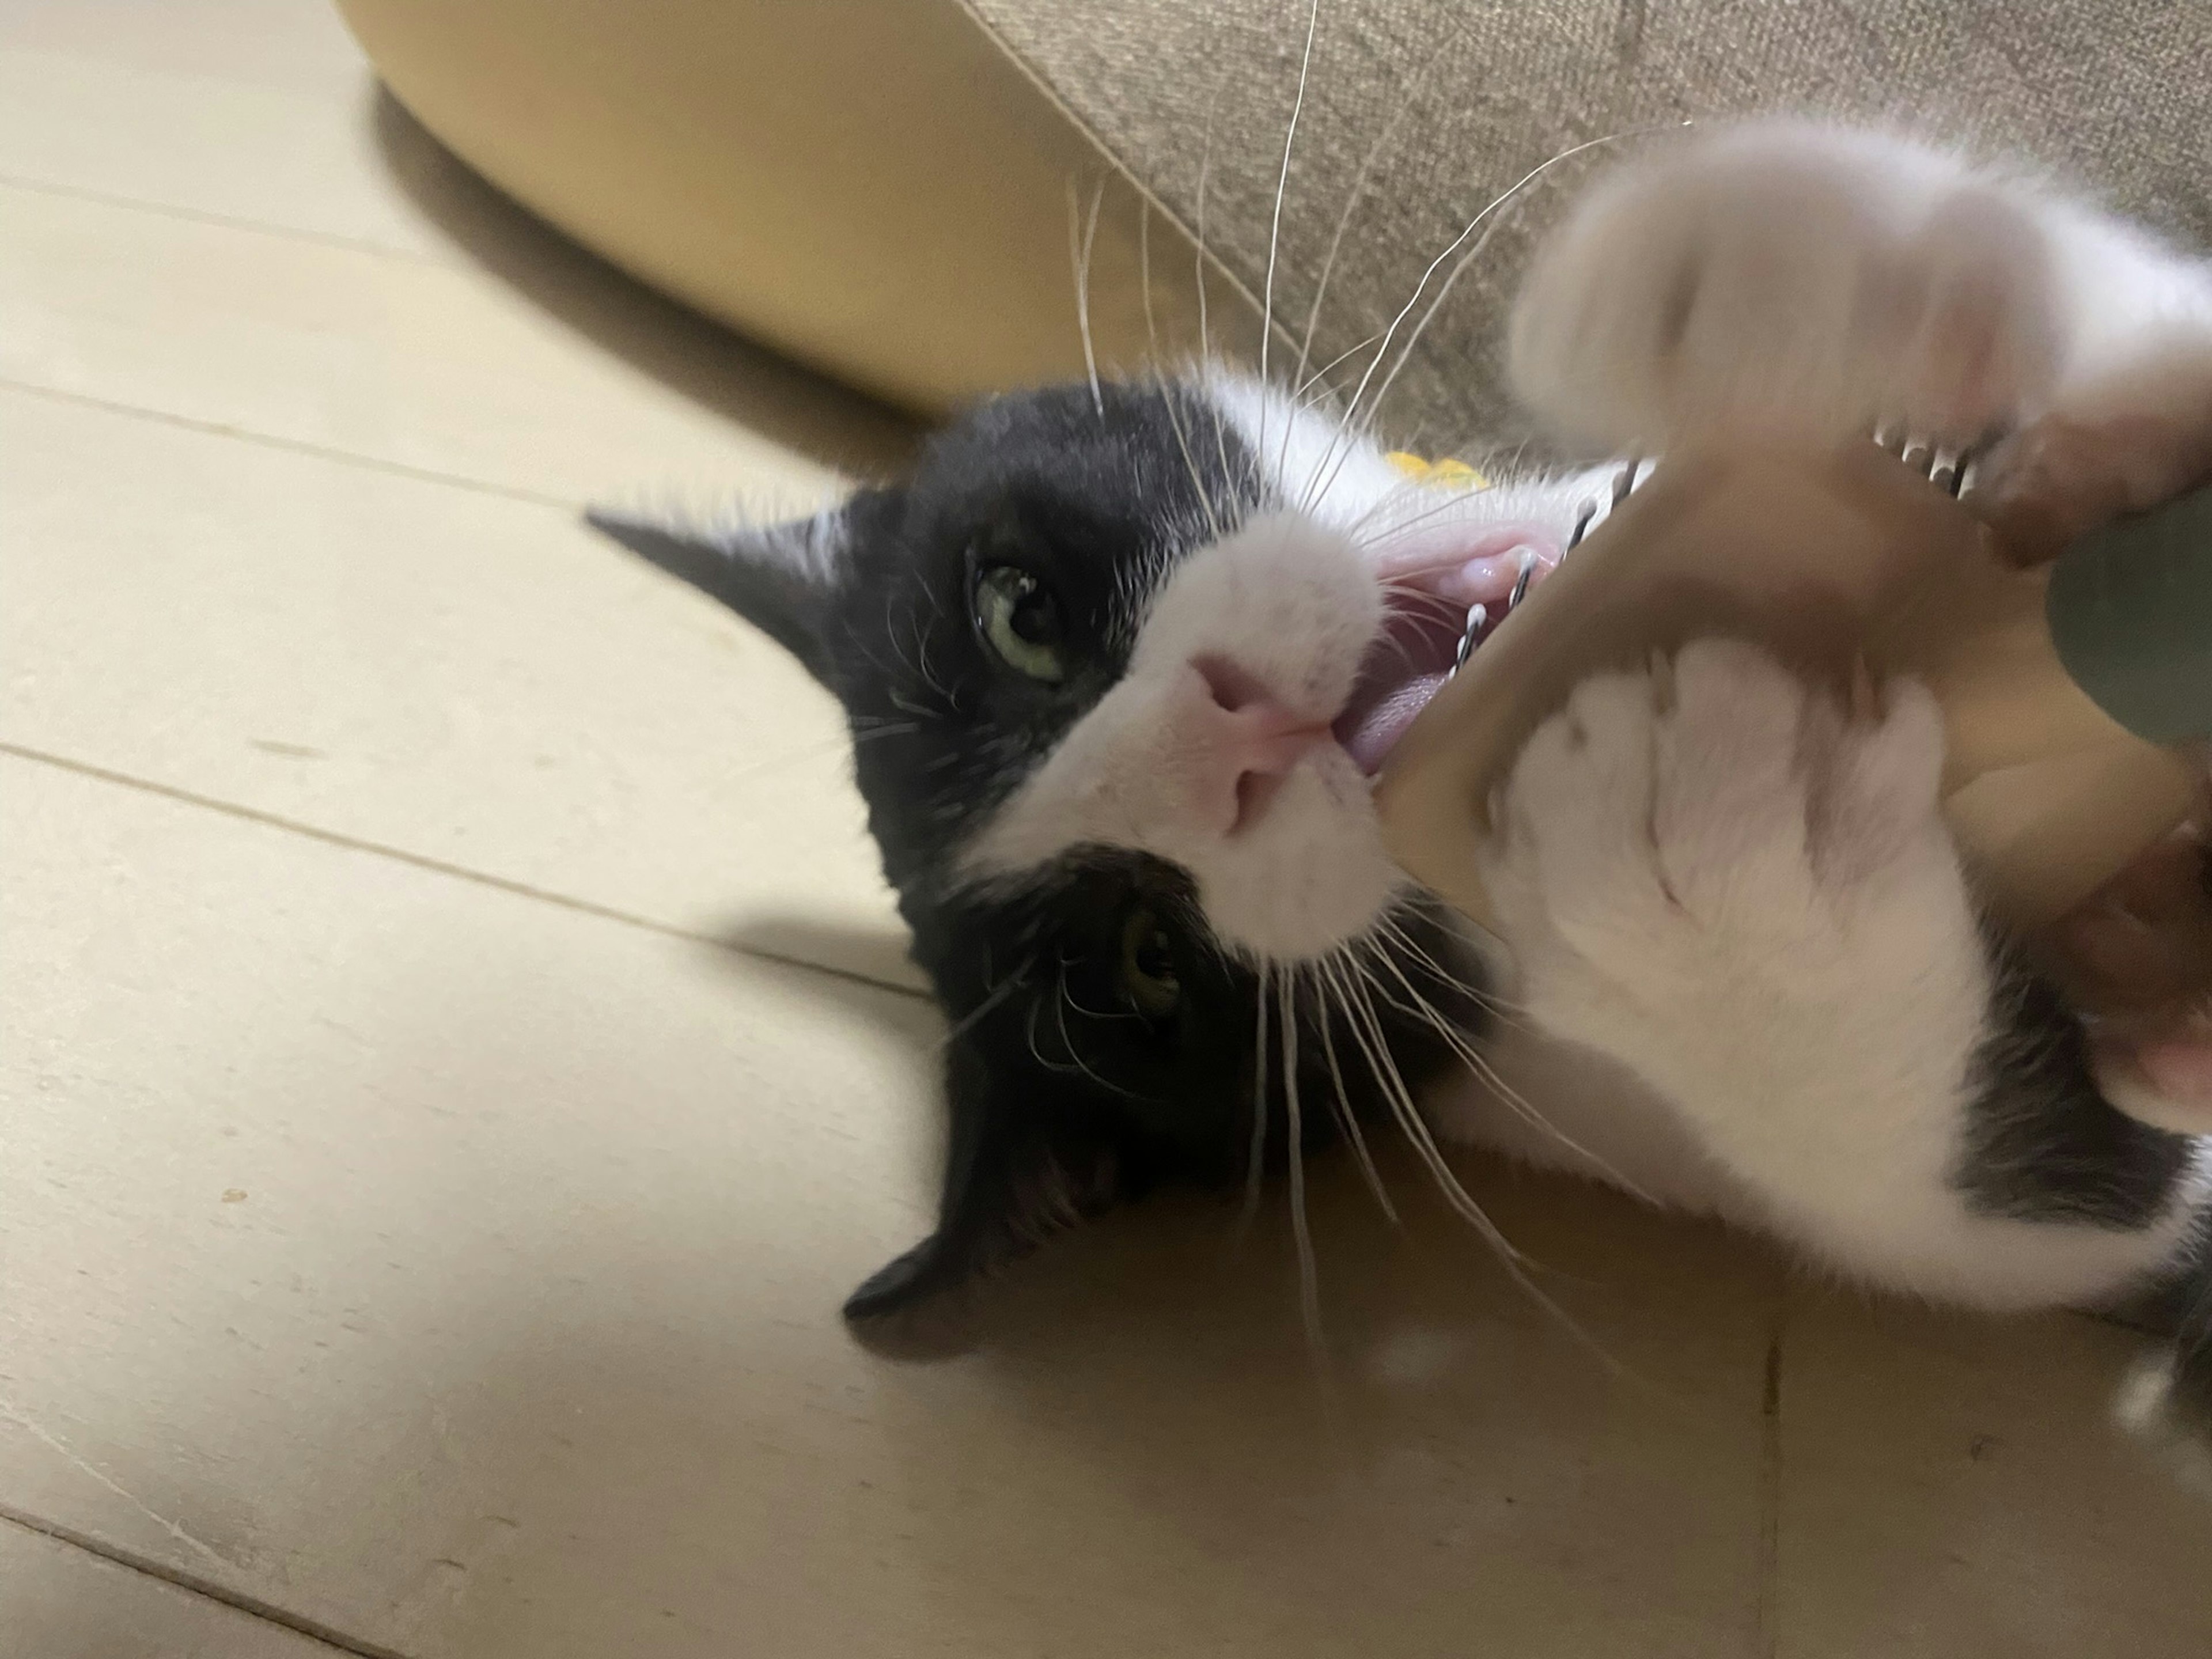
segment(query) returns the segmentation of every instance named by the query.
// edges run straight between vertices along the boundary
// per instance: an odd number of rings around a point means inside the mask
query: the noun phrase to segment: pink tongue
[[[1463,632],[1468,607],[1480,602],[1499,618],[1525,560],[1533,559],[1532,580],[1540,580],[1558,558],[1557,546],[1540,539],[1530,526],[1493,526],[1475,539],[1439,538],[1418,558],[1407,553],[1386,562],[1381,574],[1397,596],[1381,634],[1370,648],[1356,687],[1332,727],[1338,740],[1365,775],[1376,774],[1399,739],[1450,676]]]
[[[1393,689],[1370,707],[1348,712],[1350,718],[1339,723],[1336,733],[1340,741],[1363,773],[1371,775],[1377,772],[1397,741],[1449,678],[1444,672],[1421,674]]]

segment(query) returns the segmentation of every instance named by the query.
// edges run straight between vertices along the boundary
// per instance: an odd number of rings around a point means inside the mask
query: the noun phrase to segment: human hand
[[[2100,1089],[2109,1101],[2131,1115],[2186,1133],[2212,1133],[2212,846],[2193,828],[2177,832],[2142,857],[2061,922],[2057,941],[2077,979],[2076,993],[2094,1012],[2090,1020],[2093,1063]]]

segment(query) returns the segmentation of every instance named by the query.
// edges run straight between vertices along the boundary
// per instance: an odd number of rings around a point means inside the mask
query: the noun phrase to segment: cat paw
[[[1510,371],[1522,399],[1567,435],[1617,453],[1656,450],[1696,429],[1783,428],[1821,439],[1847,436],[1887,421],[1935,441],[1964,444],[2006,425],[2052,383],[2058,357],[2055,260],[2035,199],[1937,152],[1885,137],[1799,124],[1758,124],[1680,143],[1600,183],[1540,250],[1516,304],[1510,339]]]
[[[1911,681],[1887,687],[1881,710],[1855,714],[1747,644],[1708,640],[1640,672],[1594,677],[1528,741],[1495,807],[1484,876],[1520,970],[1519,996],[1531,1018],[1557,1036],[1606,1051],[1669,1091],[1715,1089],[1720,1067],[1808,1065],[1869,1018],[1878,1023],[1927,975],[1954,971],[1961,990],[1978,982],[1980,945],[1950,842],[1936,810],[1944,744],[1933,698]]]

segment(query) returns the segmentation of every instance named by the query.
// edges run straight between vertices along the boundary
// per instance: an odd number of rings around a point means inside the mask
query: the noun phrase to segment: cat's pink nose
[[[1202,686],[1188,732],[1203,809],[1231,837],[1248,828],[1263,814],[1283,781],[1307,753],[1334,740],[1328,722],[1295,711],[1277,698],[1258,678],[1227,659],[1207,657],[1191,664]]]

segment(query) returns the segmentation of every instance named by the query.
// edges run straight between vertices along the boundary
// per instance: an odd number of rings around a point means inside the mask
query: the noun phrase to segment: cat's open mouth
[[[1529,566],[1532,580],[1538,580],[1559,560],[1559,544],[1550,534],[1529,525],[1489,526],[1471,538],[1463,526],[1445,537],[1422,537],[1420,545],[1396,547],[1377,561],[1376,572],[1385,589],[1386,618],[1368,650],[1352,693],[1331,726],[1338,741],[1367,776],[1378,773],[1394,746],[1451,675],[1469,625],[1472,606],[1482,605],[1489,614],[1474,635],[1478,647],[1502,618],[1524,563]]]
[[[1445,683],[1454,665],[1467,620],[1465,610],[1413,597],[1396,599],[1375,642],[1371,645],[1349,700],[1331,726],[1334,734],[1365,775],[1375,775],[1403,732]]]

